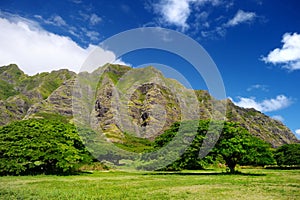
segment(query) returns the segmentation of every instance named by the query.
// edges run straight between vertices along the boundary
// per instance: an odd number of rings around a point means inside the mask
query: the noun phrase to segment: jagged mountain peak
[[[0,74],[4,72],[5,71],[12,71],[19,72],[23,73],[18,66],[19,65],[14,64],[10,64],[5,66],[0,67]]]

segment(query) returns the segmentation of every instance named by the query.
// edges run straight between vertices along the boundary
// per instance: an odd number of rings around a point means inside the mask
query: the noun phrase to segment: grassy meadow
[[[83,173],[79,175],[65,176],[52,176],[48,175],[28,176],[8,176],[0,177],[0,199],[99,199],[223,199],[275,199],[300,199],[300,170],[278,170],[256,169],[242,169],[243,174],[233,175],[226,174],[219,170],[191,171],[186,171],[175,173],[165,172],[146,172],[96,171],[92,173]]]

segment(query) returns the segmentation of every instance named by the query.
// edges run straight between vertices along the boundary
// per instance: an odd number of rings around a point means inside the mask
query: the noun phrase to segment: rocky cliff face
[[[277,147],[287,143],[292,143],[297,142],[296,136],[292,133],[290,129],[285,126],[282,122],[271,118],[260,112],[252,108],[251,109],[247,109],[236,106],[228,99],[227,110],[227,116],[228,120],[238,122],[244,127],[252,134],[272,144],[273,147]]]
[[[8,89],[0,94],[0,124],[2,125],[14,120],[33,117],[41,117],[40,113],[50,113],[65,116],[71,120],[74,115],[76,120],[81,120],[104,133],[109,140],[116,142],[121,142],[125,132],[134,134],[139,137],[153,139],[177,121],[199,119],[225,119],[238,122],[252,134],[261,138],[270,143],[275,147],[288,143],[298,142],[296,138],[290,130],[280,122],[269,117],[253,109],[246,109],[235,106],[230,100],[215,100],[207,91],[199,90],[195,91],[187,89],[176,81],[164,77],[161,72],[152,67],[137,69],[119,65],[107,65],[91,73],[80,73],[75,82],[75,74],[66,70],[40,74],[30,77],[26,75],[14,65],[0,67],[0,86],[9,85]],[[72,108],[72,99],[74,103]]]
[[[53,113],[62,115],[71,118],[72,116],[72,106],[71,108],[72,102],[72,91],[74,83],[74,79],[69,79],[62,83],[62,85],[55,90],[44,100],[38,102],[34,104],[27,110],[25,118],[34,117],[36,113]]]
[[[219,104],[226,104],[226,120],[236,122],[240,124],[245,128],[253,135],[258,137],[270,143],[273,147],[277,147],[288,143],[294,143],[298,141],[294,134],[292,133],[290,129],[286,127],[283,123],[277,120],[273,119],[262,113],[252,108],[251,109],[247,109],[239,107],[233,104],[231,100],[216,101],[210,96],[208,92],[204,91],[196,91],[198,95],[198,100],[199,100],[203,118],[210,119],[210,114],[213,112],[216,112],[216,109],[213,111],[211,102],[214,102],[215,107]]]
[[[45,73],[37,74],[33,76],[29,76],[25,74],[19,69],[17,65],[12,64],[7,66],[0,67],[0,126],[9,123],[9,122],[23,119],[27,114],[31,107],[45,100],[51,95],[66,81],[71,79],[75,77],[75,73],[71,72],[67,70],[62,70],[54,71],[50,73]]]
[[[107,75],[116,70],[117,66],[112,66],[108,67],[103,75],[102,80],[97,90],[97,94],[95,104],[96,118],[101,127],[104,132],[108,132],[108,134],[126,132],[134,133],[139,137],[153,139],[160,134],[173,123],[181,119],[181,114],[177,100],[166,86],[154,82],[162,82],[164,78],[163,78],[162,74],[153,68],[143,69],[137,69],[129,72],[130,69],[119,76],[119,79],[114,81],[111,77]],[[138,80],[143,80],[143,83],[139,83],[135,86],[133,86]],[[144,75],[148,76],[143,78]]]

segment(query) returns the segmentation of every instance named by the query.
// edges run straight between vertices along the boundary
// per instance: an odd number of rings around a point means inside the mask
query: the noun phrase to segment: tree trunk
[[[230,173],[233,174],[235,173],[235,167],[237,163],[231,160],[228,160],[226,163],[229,169],[230,169]]]
[[[233,166],[229,166],[230,172],[232,174],[236,173],[235,172],[235,165]]]

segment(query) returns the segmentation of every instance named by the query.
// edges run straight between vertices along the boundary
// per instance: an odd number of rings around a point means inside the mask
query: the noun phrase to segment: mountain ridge
[[[95,89],[95,98],[90,100],[91,105],[89,114],[92,123],[103,131],[112,142],[122,142],[124,130],[135,133],[139,137],[153,139],[169,127],[176,121],[194,119],[209,119],[213,116],[218,118],[222,118],[222,106],[226,105],[226,120],[238,122],[252,134],[270,143],[273,147],[277,147],[283,144],[299,142],[295,136],[282,122],[275,120],[260,112],[253,109],[247,109],[236,106],[229,99],[223,100],[215,100],[206,90],[193,90],[187,89],[174,79],[165,78],[161,72],[153,67],[137,69],[126,66],[109,64],[99,69],[92,73],[85,72],[77,74],[68,70],[61,70],[36,74],[30,77],[20,70],[17,65],[12,64],[4,67],[0,67],[0,87],[2,92],[0,94],[0,109],[1,115],[0,125],[4,125],[12,121],[45,116],[43,113],[48,113],[60,115],[68,118],[72,123],[73,117],[72,98],[74,94],[72,90],[79,76],[85,74],[84,76],[91,77],[86,79],[99,81],[91,81],[90,86]],[[126,100],[128,108],[125,115],[121,107],[111,105],[116,101],[121,102]],[[115,92],[116,87],[120,93],[117,100],[114,100]],[[193,103],[196,97],[197,104]],[[131,88],[135,83],[137,87]],[[197,115],[198,110],[200,114]]]

